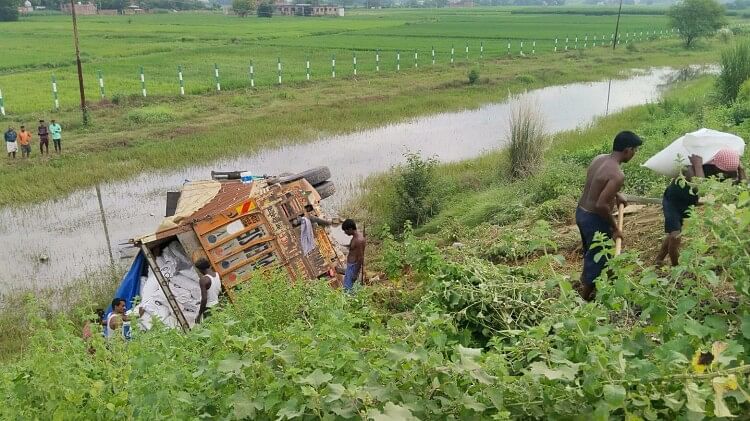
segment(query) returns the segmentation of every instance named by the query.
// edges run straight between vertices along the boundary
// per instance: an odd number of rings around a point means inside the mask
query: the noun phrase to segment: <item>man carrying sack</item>
[[[726,179],[740,180],[745,178],[744,171],[741,166],[739,153],[731,149],[725,148],[719,150],[713,158],[705,164],[700,156],[694,154],[689,157],[690,165],[683,170],[684,181],[678,177],[673,179],[664,192],[662,203],[665,223],[665,231],[666,235],[656,259],[656,264],[660,266],[669,254],[671,266],[677,266],[679,259],[679,251],[681,244],[681,233],[684,220],[689,217],[691,209],[698,204],[699,196],[689,183],[695,177],[701,178],[721,175]]]
[[[612,214],[616,202],[620,204],[625,202],[619,192],[624,183],[624,174],[620,168],[621,164],[631,160],[643,142],[637,135],[629,131],[622,131],[615,137],[611,154],[598,155],[588,167],[586,183],[576,211],[576,223],[580,232],[584,255],[581,282],[583,286],[581,293],[582,298],[588,301],[592,300],[595,289],[595,281],[600,275],[606,264],[606,258],[602,256],[597,262],[595,257],[600,251],[599,247],[592,248],[593,239],[596,233],[600,232],[610,238],[617,240],[622,238],[622,234]]]

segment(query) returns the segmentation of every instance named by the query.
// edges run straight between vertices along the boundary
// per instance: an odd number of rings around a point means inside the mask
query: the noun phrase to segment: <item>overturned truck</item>
[[[138,306],[141,328],[149,329],[155,317],[167,325],[188,330],[194,324],[201,298],[197,272],[193,263],[205,257],[220,276],[223,291],[232,302],[236,290],[258,275],[281,269],[290,280],[324,278],[333,285],[339,284],[335,269],[343,264],[343,257],[325,227],[313,223],[311,233],[302,233],[302,217],[320,218],[324,216],[319,202],[336,192],[327,167],[319,167],[293,175],[273,177],[253,177],[241,172],[212,172],[212,180],[188,182],[177,192],[167,192],[166,217],[155,232],[130,241],[139,251],[117,292],[117,297],[126,299],[128,309],[134,311],[133,297],[142,297]],[[303,253],[302,234],[309,238]]]

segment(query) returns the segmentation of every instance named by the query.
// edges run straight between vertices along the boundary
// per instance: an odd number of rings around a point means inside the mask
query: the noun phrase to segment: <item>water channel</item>
[[[185,180],[209,178],[211,170],[247,170],[257,174],[275,174],[298,171],[324,165],[331,168],[338,193],[325,201],[329,214],[334,214],[369,175],[385,171],[401,162],[405,151],[418,151],[426,156],[434,155],[444,162],[466,159],[503,146],[512,100],[483,106],[477,109],[437,114],[359,132],[313,140],[307,143],[272,148],[252,155],[240,156],[177,170],[143,173],[127,180],[101,184],[101,193],[116,261],[120,242],[153,231],[164,215],[166,190],[178,188]],[[0,293],[34,288],[60,286],[110,265],[96,193],[93,187],[60,199],[22,207],[0,209]],[[549,131],[557,132],[585,126],[606,113],[609,81],[546,87],[526,93],[539,105]],[[637,72],[625,79],[611,81],[609,113],[632,106],[656,101],[666,86],[700,70],[656,68]]]

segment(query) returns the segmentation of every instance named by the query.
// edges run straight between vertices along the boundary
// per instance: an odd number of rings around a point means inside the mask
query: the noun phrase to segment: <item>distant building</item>
[[[469,8],[474,7],[474,3],[473,0],[449,0],[448,3],[448,7],[451,8]]]
[[[324,5],[314,6],[310,4],[276,4],[275,6],[276,14],[286,16],[344,16],[345,12],[343,7],[332,5]]]
[[[97,8],[95,4],[89,3],[84,3],[79,2],[75,4],[75,9],[76,15],[97,15]],[[63,2],[61,5],[61,11],[66,14],[71,14],[71,4]]]

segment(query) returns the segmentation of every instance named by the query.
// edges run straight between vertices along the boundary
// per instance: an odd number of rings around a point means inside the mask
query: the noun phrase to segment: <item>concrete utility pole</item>
[[[613,43],[613,50],[615,49],[617,44],[618,44],[618,36],[619,26],[623,1],[624,0],[620,0],[617,18],[615,31]]]
[[[86,105],[84,84],[83,77],[82,66],[80,56],[79,42],[75,6],[74,0],[70,0],[72,18],[75,49],[79,84],[80,98],[81,103],[80,105],[82,113],[82,120],[84,125],[88,125],[89,123],[87,106]]]

